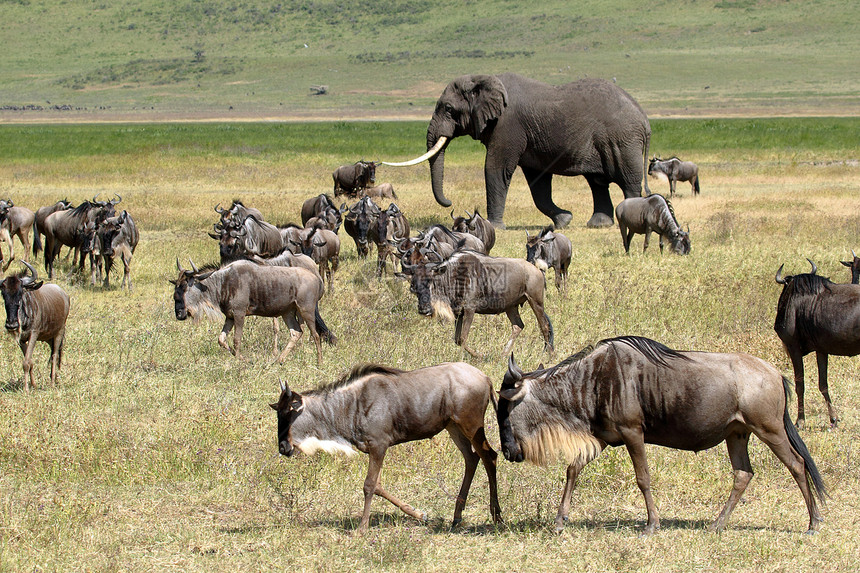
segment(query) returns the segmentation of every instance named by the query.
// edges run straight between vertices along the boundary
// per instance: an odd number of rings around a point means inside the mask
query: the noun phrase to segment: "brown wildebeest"
[[[0,283],[0,287],[7,316],[5,326],[7,332],[14,335],[23,354],[23,374],[25,390],[29,391],[31,385],[35,387],[32,358],[36,342],[41,341],[46,342],[51,349],[51,383],[55,386],[61,364],[66,322],[70,307],[70,300],[68,294],[55,284],[44,284],[39,279],[36,271],[28,262],[22,262],[28,270],[7,277]]]
[[[52,205],[40,207],[35,213],[34,230],[33,253],[34,257],[37,256],[39,251],[43,250],[43,247],[40,235],[45,233],[39,229],[44,229],[45,220],[48,216],[58,211],[66,210],[74,208],[70,201],[64,199],[58,201]]]
[[[452,230],[456,232],[467,233],[475,236],[481,240],[484,246],[484,253],[489,254],[495,243],[495,227],[487,220],[482,217],[476,208],[473,214],[469,214],[467,210],[465,213],[466,217],[454,217],[452,209],[451,216],[453,220],[452,226]]]
[[[284,247],[282,231],[270,223],[258,219],[252,215],[248,215],[245,219],[241,220],[234,218],[220,226],[216,224],[217,233],[209,233],[210,237],[219,241],[219,253],[222,266],[234,260],[254,254],[264,257],[273,256],[281,251]]]
[[[395,444],[430,438],[446,429],[463,456],[466,465],[461,487],[456,500],[452,527],[459,524],[478,462],[482,462],[487,473],[490,492],[490,514],[495,523],[501,522],[501,512],[497,497],[496,463],[497,455],[487,441],[484,429],[484,415],[491,398],[495,409],[496,399],[491,380],[477,368],[465,363],[446,363],[409,372],[376,365],[361,365],[333,384],[302,394],[292,391],[283,383],[279,401],[270,406],[277,411],[279,453],[290,457],[298,450],[310,455],[319,450],[354,454],[356,449],[369,455],[368,473],[364,483],[364,507],[358,531],[367,530],[373,496],[378,495],[391,502],[408,515],[423,521],[427,517],[389,493],[381,485],[380,474],[386,450]]]
[[[410,230],[408,220],[396,204],[391,203],[386,210],[381,210],[373,226],[369,229],[368,236],[377,248],[378,259],[377,264],[377,276],[381,277],[384,271],[387,259],[391,260],[393,271],[397,270],[396,264],[397,258],[392,247],[402,240],[408,238]]]
[[[0,238],[7,243],[9,254],[9,260],[3,267],[4,272],[15,258],[13,240],[16,235],[22,244],[24,251],[23,260],[28,260],[28,252],[30,248],[29,236],[35,222],[35,213],[28,208],[15,206],[11,199],[0,201]],[[3,260],[2,249],[0,251],[0,264]],[[34,236],[33,250],[36,250],[36,241]]]
[[[120,287],[126,286],[130,292],[132,288],[130,266],[132,257],[139,241],[139,233],[130,214],[124,210],[119,216],[107,218],[98,229],[98,237],[100,254],[103,259],[105,268],[103,286],[109,288],[109,274],[113,266],[115,259],[118,255],[123,264],[123,277]]]
[[[675,156],[665,160],[656,157],[649,160],[648,176],[663,177],[669,180],[670,188],[670,197],[674,197],[677,181],[690,181],[694,195],[698,195],[700,191],[698,172],[698,167],[695,163],[687,161],[682,161]]]
[[[365,189],[363,193],[364,195],[372,198],[393,199],[398,199],[398,198],[391,183],[381,183],[381,184],[371,187]]]
[[[337,168],[332,174],[334,185],[333,192],[335,198],[342,194],[353,197],[374,183],[377,163],[361,160],[351,165],[343,165]]]
[[[756,434],[789,470],[802,493],[809,515],[808,533],[817,532],[822,521],[810,482],[822,503],[826,494],[823,480],[788,414],[788,382],[772,364],[743,353],[678,352],[646,338],[628,336],[605,340],[553,367],[524,374],[511,357],[501,389],[497,413],[504,458],[517,462],[528,460],[543,466],[559,449],[568,458],[567,480],[555,523],[559,532],[568,518],[570,499],[579,472],[607,446],[625,446],[630,454],[638,486],[646,502],[648,519],[644,534],[654,533],[659,527],[659,516],[652,498],[645,443],[698,452],[726,442],[734,476],[733,490],[711,529],[721,532],[753,475],[748,452],[749,435]]]
[[[302,205],[301,214],[302,225],[306,227],[316,226],[330,230],[337,233],[342,222],[342,215],[339,209],[335,206],[332,198],[326,194],[322,194],[306,200]]]
[[[256,208],[243,206],[242,200],[234,199],[229,209],[220,208],[220,203],[215,206],[215,212],[220,215],[220,222],[222,226],[232,222],[239,224],[251,215],[259,221],[264,221],[265,219],[260,211]]]
[[[380,212],[379,206],[378,208],[369,197],[364,197],[351,207],[347,209],[345,203],[341,206],[341,210],[344,214],[343,226],[347,234],[352,237],[355,243],[357,253],[360,258],[366,258],[369,253],[368,232],[373,225]]]
[[[616,206],[616,215],[621,233],[625,252],[629,254],[630,243],[634,234],[644,234],[643,255],[648,248],[651,232],[656,232],[659,236],[659,244],[662,255],[664,247],[664,237],[668,238],[671,251],[677,254],[686,255],[690,252],[689,230],[685,231],[679,225],[670,202],[661,195],[655,194],[646,197],[636,197],[625,199]]]
[[[45,270],[49,273],[49,278],[53,278],[53,263],[63,245],[76,249],[81,249],[85,225],[98,226],[104,219],[115,215],[115,206],[122,200],[117,194],[117,200],[102,201],[85,201],[75,208],[66,210],[59,210],[47,216],[44,225],[40,230],[45,234]],[[81,251],[79,264],[81,271],[85,263],[84,254]]]
[[[522,259],[493,257],[472,251],[458,251],[441,263],[431,262],[425,257],[418,263],[407,264],[401,261],[405,272],[411,273],[411,277],[402,274],[398,277],[410,280],[410,291],[418,297],[418,313],[425,316],[437,315],[455,319],[455,343],[475,357],[480,356],[465,343],[475,314],[506,314],[512,326],[512,333],[503,350],[504,355],[509,353],[524,326],[518,309],[527,301],[535,315],[545,343],[545,351],[553,352],[554,333],[552,324],[544,309],[545,281],[543,275],[536,267]]]
[[[301,321],[306,324],[316,345],[318,365],[322,360],[320,335],[332,344],[334,339],[319,313],[317,304],[324,294],[323,285],[319,276],[303,268],[265,266],[245,260],[236,261],[220,269],[209,266],[199,270],[192,265],[192,270],[183,270],[178,261],[179,279],[169,281],[175,285],[174,298],[176,319],[184,320],[189,316],[196,320],[204,316],[215,318],[225,315],[225,322],[219,337],[219,345],[239,357],[241,340],[245,317],[250,315],[270,317],[282,317],[290,330],[290,341],[277,359],[282,363],[302,336]],[[232,349],[227,341],[228,334],[235,327]]]
[[[848,267],[851,273],[851,284],[856,284],[860,283],[860,258],[855,254],[853,248],[851,252],[852,256],[852,261],[840,261],[844,266]]]
[[[798,404],[797,426],[802,426],[805,419],[804,398],[805,391],[803,357],[810,352],[815,351],[819,378],[819,387],[828,409],[831,427],[836,427],[839,420],[838,414],[830,399],[827,377],[828,355],[853,356],[860,354],[860,285],[833,283],[827,278],[816,275],[817,267],[810,261],[812,268],[810,273],[782,277],[783,265],[778,269],[775,280],[784,287],[779,298],[774,327],[792,363]]]
[[[547,268],[553,268],[555,273],[555,286],[559,292],[566,290],[568,271],[572,256],[572,246],[570,240],[562,234],[554,231],[552,226],[548,226],[535,236],[530,236],[527,231],[526,249],[527,253],[526,260],[545,272]]]
[[[308,256],[318,265],[318,273],[327,284],[329,293],[333,292],[333,275],[339,267],[340,240],[336,233],[327,229],[311,228],[305,230],[300,237],[300,241],[294,243],[299,247],[301,254]]]

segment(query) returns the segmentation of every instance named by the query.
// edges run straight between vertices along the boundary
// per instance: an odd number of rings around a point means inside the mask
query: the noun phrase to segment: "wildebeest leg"
[[[379,495],[396,506],[402,511],[408,515],[422,521],[426,520],[426,514],[417,511],[411,506],[403,502],[385,490],[380,483],[380,474],[386,451],[384,448],[380,450],[371,450],[369,453],[369,458],[368,472],[364,484],[363,492],[365,497],[364,509],[359,527],[359,532],[363,532],[367,530],[369,523],[371,504],[374,495]]]
[[[483,425],[479,425],[471,440],[472,447],[481,459],[488,477],[488,482],[490,493],[490,510],[492,519],[496,523],[502,523],[501,511],[498,499],[497,482],[497,460],[498,456],[496,452],[487,441]],[[478,423],[483,424],[483,419]]]
[[[544,309],[543,300],[539,300],[527,295],[526,298],[535,316],[542,335],[545,341],[545,352],[554,353],[552,328]]]
[[[473,451],[472,444],[459,427],[452,422],[446,429],[463,456],[465,464],[464,475],[459,493],[456,499],[454,515],[451,527],[454,528],[462,521],[462,512],[465,506],[469,491],[480,458],[477,453]]]
[[[227,337],[229,333],[232,329],[234,324],[234,319],[227,317],[223,326],[222,331],[219,335],[218,342],[221,347],[229,351],[235,355],[235,351],[230,347],[227,341]]]
[[[51,349],[51,369],[50,378],[52,386],[56,386],[60,366],[64,336],[64,329],[52,339],[48,341],[48,343]]]
[[[798,428],[802,428],[805,421],[804,396],[805,392],[804,373],[803,356],[797,351],[786,348],[793,366],[795,382],[795,391],[797,396],[798,410],[797,416],[795,424]]]
[[[521,318],[517,304],[505,310],[505,312],[512,326],[512,331],[511,336],[503,349],[502,356],[508,356],[514,344],[515,340],[524,328],[524,324]]]
[[[245,316],[241,314],[237,315],[234,315],[234,330],[233,334],[234,342],[234,353],[237,358],[240,358],[240,348],[244,324]]]
[[[816,351],[816,356],[818,368],[819,384],[819,389],[826,403],[830,420],[831,428],[836,428],[839,420],[836,410],[832,404],[829,393],[827,378],[828,358],[828,354],[820,351]]]
[[[660,252],[662,256],[664,252],[664,237],[662,234],[658,234],[659,238],[659,242]]]
[[[121,286],[125,285],[130,293],[133,290],[131,278],[130,267],[131,258],[124,255],[123,254],[122,259],[124,267],[124,271],[123,282]]]
[[[676,179],[673,177],[669,177],[670,191],[670,198],[673,198],[674,196],[676,185]]]
[[[296,312],[295,308],[290,308],[282,317],[290,330],[290,339],[285,348],[278,357],[278,362],[282,363],[291,352],[302,336],[302,330],[298,319],[296,316]]]
[[[650,228],[646,228],[644,235],[645,235],[643,246],[643,255],[646,252],[649,245],[651,232],[652,232]]]
[[[648,520],[642,535],[649,535],[657,531],[660,526],[658,512],[652,497],[650,486],[650,475],[647,461],[644,438],[641,430],[624,429],[621,433],[624,442],[632,461],[638,486],[645,500]]]
[[[732,491],[726,503],[717,518],[711,526],[711,530],[718,532],[723,530],[730,515],[746,489],[754,474],[750,463],[748,451],[749,432],[733,433],[726,437],[726,443],[733,471],[734,481]]]
[[[572,494],[575,488],[579,473],[584,466],[577,462],[568,465],[566,472],[566,481],[561,500],[555,521],[555,531],[560,534],[563,531],[565,524],[568,520],[569,511]]]
[[[34,330],[26,340],[19,340],[19,345],[23,354],[23,375],[25,387],[25,391],[29,392],[31,384],[35,388],[34,374],[32,369],[33,365],[32,355],[37,341],[38,333]]]
[[[460,346],[475,358],[482,358],[479,354],[467,346],[466,342],[474,315],[474,311],[469,310],[465,310],[457,315],[455,323],[455,343]]]
[[[279,317],[273,317],[273,338],[272,355],[277,357],[279,353],[279,336],[280,330],[279,321]]]

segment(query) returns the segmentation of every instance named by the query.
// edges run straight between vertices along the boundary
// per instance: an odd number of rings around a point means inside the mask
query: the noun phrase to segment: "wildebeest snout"
[[[188,313],[186,307],[177,305],[175,309],[175,313],[177,320],[181,320],[180,321],[184,320],[188,317]]]
[[[20,327],[17,317],[9,317],[5,323],[5,328],[9,331],[18,331]]]
[[[288,441],[284,440],[279,443],[279,454],[289,457],[294,454],[294,450]]]
[[[512,448],[505,444],[503,444],[501,449],[506,460],[511,462],[515,462],[519,463],[524,461],[524,457],[522,452],[519,447],[514,447]]]

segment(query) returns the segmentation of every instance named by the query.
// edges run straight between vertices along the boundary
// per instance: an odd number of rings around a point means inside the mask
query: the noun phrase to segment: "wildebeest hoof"
[[[587,227],[590,228],[602,228],[609,227],[613,226],[614,222],[612,217],[607,215],[603,213],[594,213],[589,221],[588,220]]]
[[[557,214],[551,217],[555,228],[558,229],[566,228],[569,224],[572,219],[572,213],[566,211],[562,211]],[[610,219],[609,225],[612,225],[612,221]],[[590,221],[588,226],[592,226]],[[594,215],[591,220],[594,221]],[[607,226],[605,225],[599,225],[602,226]]]

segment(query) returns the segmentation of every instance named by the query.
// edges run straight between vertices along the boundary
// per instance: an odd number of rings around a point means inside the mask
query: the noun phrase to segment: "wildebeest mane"
[[[329,393],[346,386],[358,379],[365,376],[373,374],[390,375],[396,375],[405,372],[399,369],[373,363],[362,363],[355,366],[349,371],[334,382],[320,387],[307,393],[316,395]]]
[[[806,273],[804,274],[794,275],[791,281],[791,288],[794,294],[801,295],[813,295],[818,294],[825,290],[829,291],[832,283],[829,278],[814,274]]]
[[[599,342],[598,346],[615,343],[622,343],[638,351],[653,364],[665,367],[670,367],[668,360],[675,359],[690,360],[690,358],[673,349],[653,340],[644,337],[634,336],[623,336],[614,338],[606,339]]]
[[[554,366],[542,369],[538,369],[525,375],[530,378],[536,378],[544,376],[548,378],[550,377],[558,371],[574,364],[580,361],[592,353],[595,347],[592,345],[588,345],[576,353],[569,356]]]
[[[95,204],[87,200],[86,200],[78,206],[73,208],[71,212],[70,216],[79,217],[83,216],[89,209],[95,205]]]
[[[207,263],[202,266],[197,268],[197,270],[194,274],[195,276],[203,274],[212,271],[216,271],[223,268],[219,263],[213,263]]]

